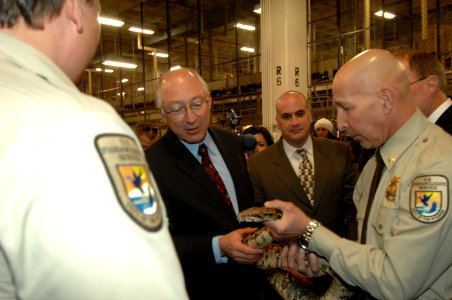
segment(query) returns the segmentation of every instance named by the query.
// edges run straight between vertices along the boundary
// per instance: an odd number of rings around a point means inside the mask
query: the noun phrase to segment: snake
[[[296,242],[293,238],[285,241],[275,241],[272,236],[269,228],[265,226],[261,226],[255,231],[243,237],[242,242],[250,247],[264,250],[263,254],[259,260],[254,264],[258,269],[266,270],[269,274],[268,280],[277,293],[285,300],[326,300],[349,299],[353,294],[343,283],[341,279],[329,267],[328,261],[319,255],[319,266],[321,270],[332,277],[332,281],[330,286],[324,294],[320,296],[313,292],[309,287],[310,279],[303,275],[282,266],[281,253],[282,248],[286,245]],[[277,220],[282,217],[282,211],[276,208],[264,207],[252,207],[242,211],[238,214],[237,219],[240,223],[246,223],[261,224],[268,221]]]

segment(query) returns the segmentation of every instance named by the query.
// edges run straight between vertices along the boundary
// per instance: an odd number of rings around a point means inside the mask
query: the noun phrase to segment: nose
[[[197,118],[190,106],[185,106],[185,118],[186,122],[191,123],[193,123],[196,119]]]
[[[343,131],[347,129],[348,127],[348,123],[347,125],[345,114],[338,110],[337,113],[336,119],[337,127],[339,131]]]

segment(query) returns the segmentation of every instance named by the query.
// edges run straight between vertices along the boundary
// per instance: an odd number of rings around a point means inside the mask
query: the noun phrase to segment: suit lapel
[[[239,175],[243,173],[243,167],[241,161],[237,161],[237,156],[233,155],[234,151],[231,150],[231,146],[230,142],[226,143],[224,139],[220,135],[219,137],[219,132],[209,128],[209,132],[217,147],[228,169],[234,184],[235,189],[236,197],[238,203],[239,211],[243,208],[249,206],[244,203],[240,200],[245,200],[247,196],[242,196],[240,187],[248,183],[238,182],[241,180],[242,176]],[[221,199],[223,202],[225,200]]]
[[[282,139],[277,142],[277,144],[274,150],[278,152],[274,156],[272,164],[273,164],[276,174],[280,179],[282,183],[286,186],[287,190],[291,192],[294,196],[294,198],[303,203],[306,207],[310,207],[311,205],[304,190],[303,189],[297,175],[294,170],[287,156],[283,146]]]
[[[193,185],[197,185],[209,195],[209,201],[218,206],[220,206],[225,210],[232,214],[231,210],[228,206],[225,200],[213,181],[198,161],[182,143],[172,131],[169,128],[164,141],[167,145],[168,152],[174,157],[175,164],[178,168],[187,175],[187,180],[191,181]],[[203,202],[203,199],[199,200]]]
[[[449,107],[440,117],[436,122],[436,125],[440,126],[442,128],[450,134],[452,134],[452,132],[450,132],[450,128],[452,121],[452,106],[449,106]]]
[[[331,164],[328,151],[326,151],[324,143],[318,140],[318,138],[312,137],[313,144],[314,160],[314,179],[315,183],[314,190],[314,197],[315,201],[314,208],[318,206],[319,203],[322,198],[323,191],[327,188],[326,185],[328,177],[328,170],[331,166]]]

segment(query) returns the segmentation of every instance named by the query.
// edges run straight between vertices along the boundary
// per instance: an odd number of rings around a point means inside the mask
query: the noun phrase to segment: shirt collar
[[[399,158],[419,135],[423,132],[428,122],[426,118],[418,108],[415,114],[391,137],[380,147],[380,152],[383,160],[385,164],[386,168],[391,169],[394,164],[396,163]]]
[[[307,140],[305,144],[300,148],[293,147],[293,146],[288,143],[283,139],[283,147],[286,153],[289,157],[298,149],[304,148],[306,150],[307,154],[313,155],[313,144],[311,136],[309,135]]]
[[[75,90],[78,90],[74,84],[62,70],[48,57],[32,46],[4,32],[0,32],[0,51],[6,54],[11,62],[21,68],[26,69],[53,84],[61,85],[62,84]]]
[[[217,148],[209,132],[207,132],[206,135],[203,140],[199,143],[192,144],[187,142],[180,139],[179,139],[186,148],[196,157],[198,156],[198,152],[199,146],[200,145],[203,143],[207,146],[209,152],[210,149],[210,152],[215,151]]]
[[[432,114],[428,117],[428,121],[435,124],[440,117],[452,104],[452,100],[449,98],[447,98]]]

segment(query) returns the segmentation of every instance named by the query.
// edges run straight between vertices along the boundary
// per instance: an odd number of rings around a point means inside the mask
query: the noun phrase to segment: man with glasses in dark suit
[[[156,105],[168,127],[166,134],[155,144],[146,151],[146,156],[168,210],[170,230],[184,271],[187,289],[191,299],[266,299],[275,294],[268,283],[263,272],[251,265],[261,257],[262,250],[249,247],[242,243],[243,236],[255,229],[241,228],[236,218],[237,213],[252,205],[254,198],[253,188],[247,172],[246,161],[239,137],[229,130],[210,127],[212,100],[206,83],[194,69],[182,68],[162,74],[156,93]]]

